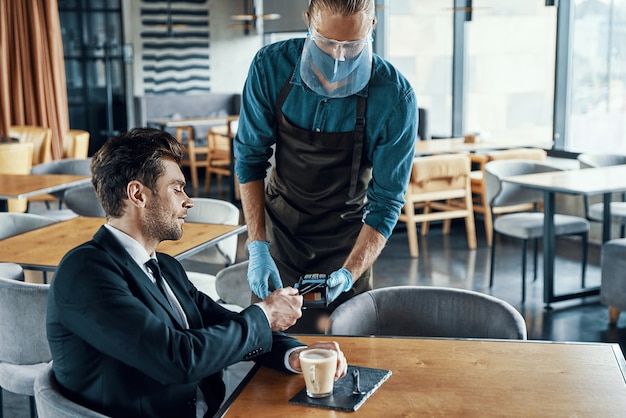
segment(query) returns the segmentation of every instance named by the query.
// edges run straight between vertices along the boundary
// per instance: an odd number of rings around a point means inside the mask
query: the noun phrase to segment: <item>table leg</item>
[[[605,193],[603,196],[603,202],[604,206],[603,211],[603,220],[602,239],[602,243],[606,242],[611,239],[611,221],[610,206],[612,199],[612,193]]]
[[[555,252],[555,231],[554,224],[555,202],[555,196],[553,192],[548,191],[544,191],[544,225],[543,248],[544,301],[546,308],[550,308],[550,303],[554,297],[554,274]]]

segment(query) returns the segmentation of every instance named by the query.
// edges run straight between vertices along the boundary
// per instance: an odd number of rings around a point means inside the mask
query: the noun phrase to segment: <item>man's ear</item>
[[[145,208],[147,203],[147,199],[146,188],[142,183],[136,180],[130,181],[127,186],[127,196],[130,203],[135,206]]]

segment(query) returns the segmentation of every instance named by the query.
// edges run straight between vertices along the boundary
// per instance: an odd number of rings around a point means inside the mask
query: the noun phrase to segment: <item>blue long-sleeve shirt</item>
[[[293,39],[269,45],[261,49],[254,58],[244,87],[238,131],[234,143],[234,149],[236,160],[235,169],[241,184],[265,178],[272,152],[271,147],[276,141],[277,118],[275,114],[276,100],[281,89],[288,80],[293,86],[281,109],[289,122],[303,129],[319,132],[349,132],[355,129],[356,95],[367,95],[367,105],[364,149],[368,158],[372,163],[372,177],[367,190],[367,203],[364,209],[364,222],[388,238],[391,234],[401,210],[412,165],[418,123],[417,102],[412,88],[407,80],[390,64],[374,54],[372,77],[367,88],[357,94],[346,98],[331,99],[315,94],[302,83],[299,68],[304,39]]]

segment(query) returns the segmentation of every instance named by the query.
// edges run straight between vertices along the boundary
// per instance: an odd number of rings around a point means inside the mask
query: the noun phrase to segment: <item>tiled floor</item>
[[[520,247],[517,241],[498,237],[497,242],[497,256],[495,283],[493,289],[489,289],[488,282],[490,251],[486,245],[481,221],[477,221],[478,249],[468,251],[463,224],[454,225],[451,235],[443,236],[439,227],[434,226],[426,239],[420,239],[420,258],[414,259],[409,257],[406,231],[402,224],[398,226],[374,268],[374,279],[375,287],[403,285],[436,285],[470,289],[491,294],[507,301],[517,308],[525,317],[528,329],[528,338],[536,340],[605,342],[619,343],[626,352],[626,314],[620,321],[617,327],[608,327],[607,308],[600,304],[598,296],[555,303],[550,310],[545,309],[542,300],[541,264],[539,267],[539,280],[532,282],[532,270],[529,270],[529,282],[527,286],[527,302],[521,305],[521,290]],[[575,288],[580,282],[579,245],[577,241],[562,239],[557,241],[556,278],[556,290],[561,291]],[[5,393],[5,418],[20,418],[28,416],[26,398]],[[587,272],[588,285],[598,285],[600,280],[599,249],[598,245],[591,245],[589,251],[589,264]],[[239,262],[245,258],[244,235],[240,240]]]

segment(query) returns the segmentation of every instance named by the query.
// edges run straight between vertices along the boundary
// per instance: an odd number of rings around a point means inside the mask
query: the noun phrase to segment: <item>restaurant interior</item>
[[[374,52],[391,62],[411,81],[419,104],[420,127],[405,208],[383,252],[373,265],[374,289],[415,286],[461,289],[489,295],[508,303],[523,316],[528,341],[613,344],[626,354],[626,316],[619,317],[620,309],[626,309],[626,284],[621,284],[626,265],[626,48],[626,0],[376,0],[377,24],[374,35]],[[28,213],[51,219],[19,230],[8,228],[9,218],[0,217],[0,273],[4,262],[22,266],[16,278],[33,284],[54,281],[55,261],[32,261],[43,236],[64,240],[68,232],[40,232],[36,241],[17,241],[22,233],[34,234],[58,223],[105,217],[89,183],[89,159],[108,138],[133,127],[146,126],[167,130],[183,143],[187,152],[183,167],[189,196],[198,199],[198,213],[186,221],[241,226],[213,248],[177,255],[197,287],[228,307],[241,310],[249,304],[246,278],[223,280],[247,261],[245,220],[242,214],[231,144],[237,129],[242,90],[253,56],[263,45],[308,34],[303,18],[308,0],[0,0],[0,184],[0,215]],[[0,417],[32,417],[31,395],[2,390]],[[55,250],[42,247],[42,257],[74,246],[58,240]],[[21,180],[37,176],[49,183],[31,187]],[[617,360],[624,376],[626,365],[623,358]],[[14,183],[27,189],[7,190]],[[423,184],[439,185],[435,193]],[[439,178],[426,178],[435,171]]]

